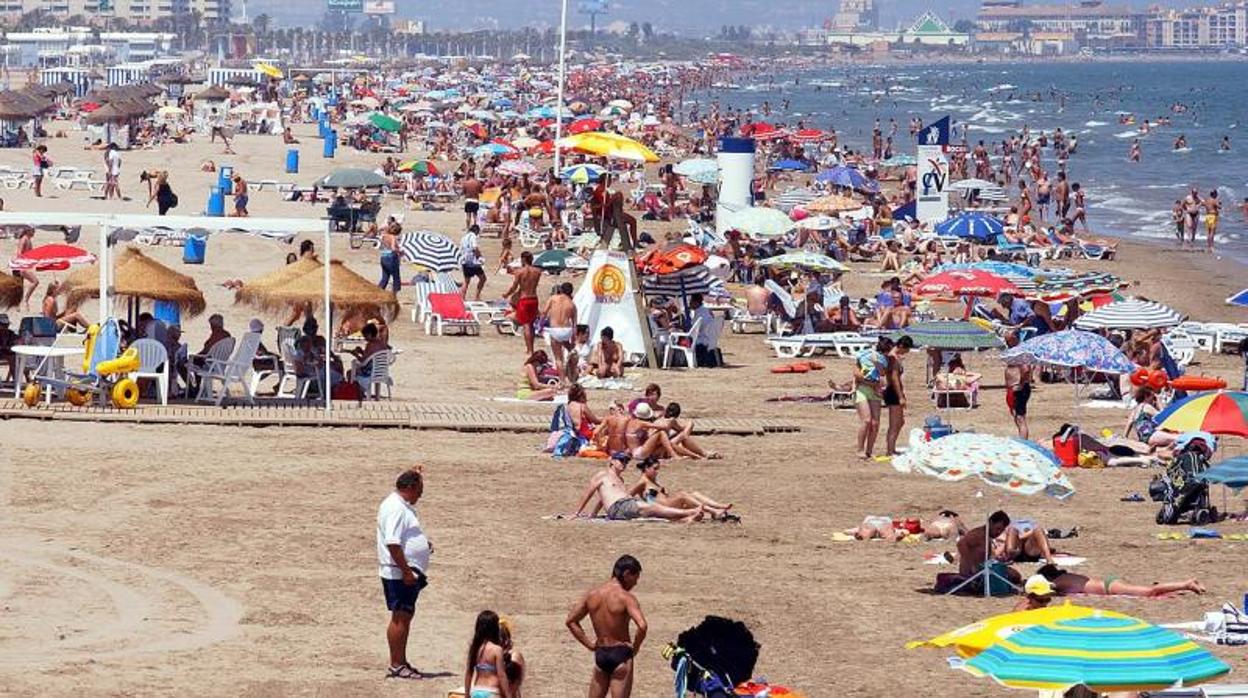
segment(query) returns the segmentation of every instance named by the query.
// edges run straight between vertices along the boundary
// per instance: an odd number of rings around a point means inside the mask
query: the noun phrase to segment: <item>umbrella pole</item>
[[[555,127],[555,138],[553,160],[553,169],[557,178],[561,172],[560,166],[561,162],[559,141],[562,137],[562,111],[564,99],[564,93],[566,70],[566,46],[567,24],[568,0],[562,0],[561,4],[557,96]]]
[[[332,316],[331,309],[330,271],[332,262],[331,249],[331,233],[333,225],[332,221],[326,222],[324,237],[325,260],[323,267],[325,321],[324,328],[325,335],[324,360],[324,381],[322,388],[325,409],[327,413],[332,411],[331,392],[331,338],[334,332],[330,325]]]
[[[995,578],[1001,581],[1014,590],[1021,591],[1020,587],[1001,575],[991,570],[989,564],[991,560],[991,540],[988,535],[990,524],[990,517],[986,517],[984,529],[985,547],[984,559],[982,568],[945,594],[953,595],[977,580],[981,580],[984,599],[991,596],[990,590],[991,580]]]
[[[99,321],[102,326],[109,314],[109,300],[108,296],[109,286],[109,275],[108,271],[109,263],[108,244],[109,226],[102,223],[100,227],[99,248],[97,259],[99,278]]]

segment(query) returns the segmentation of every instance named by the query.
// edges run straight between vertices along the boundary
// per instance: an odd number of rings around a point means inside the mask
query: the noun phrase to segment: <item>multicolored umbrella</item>
[[[936,225],[935,232],[941,236],[971,239],[981,243],[993,241],[1004,232],[1004,223],[993,216],[980,212],[964,212]]]
[[[1002,353],[1001,357],[1008,363],[1036,363],[1069,368],[1080,368],[1090,371],[1111,374],[1125,374],[1133,371],[1138,367],[1127,358],[1123,352],[1102,336],[1079,330],[1066,330],[1031,338]]]
[[[96,260],[96,256],[81,248],[61,243],[55,243],[35,247],[13,258],[10,262],[10,268],[15,271],[63,271],[73,265],[84,264],[93,264]]]
[[[699,264],[668,274],[647,276],[643,278],[642,288],[645,294],[669,297],[685,297],[697,294],[712,296],[728,295],[723,281],[714,275],[703,265]]]
[[[891,334],[895,338],[905,334],[911,338],[917,347],[937,349],[944,351],[974,351],[1000,348],[1004,346],[1002,340],[994,333],[970,322],[960,321],[928,321],[914,324]]]
[[[1064,604],[1001,614],[973,623],[924,641],[916,641],[905,644],[907,649],[924,648],[952,648],[960,657],[969,658],[977,655],[1002,639],[1031,626],[1048,625],[1058,621],[1097,615],[1126,618],[1124,614],[1075,605],[1068,602]]]
[[[812,271],[830,273],[835,272],[840,273],[848,271],[847,267],[830,256],[806,251],[797,251],[768,258],[760,261],[758,265],[786,269],[799,268]]]
[[[1052,452],[1036,443],[1013,437],[1003,437],[980,433],[962,432],[927,441],[922,429],[912,430],[908,451],[891,459],[893,467],[902,473],[920,473],[948,481],[958,481],[974,476],[987,483],[1013,492],[1028,495],[1042,492],[1062,500],[1076,492]]]
[[[497,171],[502,174],[516,176],[532,176],[538,172],[538,168],[534,165],[526,161],[518,160],[509,160],[499,165]]]
[[[411,160],[400,163],[396,169],[401,172],[411,172],[418,175],[435,176],[439,175],[440,171],[434,163],[428,160]]]
[[[598,181],[607,170],[601,166],[588,163],[581,163],[564,168],[560,174],[561,178],[575,184],[584,184]]]
[[[1229,673],[1230,667],[1206,650],[1176,632],[1129,617],[1111,617],[1101,614],[1055,621],[1051,624],[1031,626],[1000,640],[959,667],[976,676],[987,676],[1007,687],[1037,690],[1062,690],[1081,685],[1098,692],[1138,691],[1168,688],[1179,683],[1189,687]]]
[[[736,230],[746,235],[757,238],[772,238],[781,237],[792,231],[796,225],[789,217],[777,209],[761,207],[751,207],[727,214],[727,229]]]
[[[1076,328],[1087,330],[1104,329],[1146,329],[1174,327],[1182,323],[1186,317],[1177,311],[1160,303],[1134,298],[1130,298],[1105,305],[1077,319],[1075,323]]]
[[[1248,392],[1234,391],[1220,391],[1194,395],[1171,404],[1153,419],[1158,428],[1176,432],[1201,431],[1222,435],[1248,436]]]
[[[962,296],[995,297],[1003,293],[1019,293],[1017,286],[1006,278],[986,271],[976,270],[962,270],[937,273],[921,282],[916,289],[917,294],[925,296],[958,297]]]
[[[836,195],[830,195],[813,199],[800,205],[806,212],[814,214],[830,214],[857,210],[863,208],[864,204],[852,197]]]

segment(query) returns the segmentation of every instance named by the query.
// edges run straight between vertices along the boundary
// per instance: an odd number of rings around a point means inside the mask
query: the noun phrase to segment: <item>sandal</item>
[[[388,671],[387,678],[391,678],[417,680],[424,678],[423,674],[409,664],[406,663],[398,667],[391,667]]]

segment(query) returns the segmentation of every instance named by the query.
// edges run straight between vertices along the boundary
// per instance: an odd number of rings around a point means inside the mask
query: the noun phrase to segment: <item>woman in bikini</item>
[[[537,350],[525,362],[522,367],[520,380],[517,386],[516,397],[521,400],[542,401],[552,400],[559,392],[558,384],[559,376],[544,350]],[[553,377],[554,383],[548,383]]]
[[[508,675],[505,670],[499,671],[505,662],[499,615],[492,611],[486,610],[480,612],[476,620],[474,635],[468,652],[464,680],[464,697],[472,698],[511,698],[516,694],[512,692]]]
[[[624,439],[628,452],[635,458],[657,457],[663,459],[675,458],[677,454],[667,434],[668,425],[658,423],[654,410],[646,403],[641,403],[634,409],[632,417],[628,419],[624,432]]]
[[[574,384],[569,387],[567,394],[567,413],[570,421],[579,436],[586,441],[592,440],[598,425],[603,421],[594,414],[587,403],[587,395],[585,389],[580,384]]]
[[[642,498],[646,501],[676,508],[692,509],[700,506],[716,520],[728,521],[730,516],[739,522],[739,517],[728,514],[733,505],[720,503],[696,491],[692,492],[678,491],[670,494],[658,481],[661,462],[655,458],[647,458],[637,462],[637,467],[641,473],[641,478],[629,491],[630,496]]]
[[[1039,569],[1038,573],[1052,583],[1058,594],[1063,595],[1082,594],[1103,596],[1107,595],[1141,597],[1157,597],[1185,591],[1201,594],[1205,593],[1205,588],[1195,577],[1181,582],[1155,583],[1151,585],[1139,585],[1127,583],[1115,575],[1108,575],[1103,579],[1068,572],[1052,564],[1046,564]]]
[[[700,460],[704,459],[715,460],[722,458],[717,452],[704,450],[691,435],[695,424],[691,421],[682,424],[678,419],[681,413],[681,408],[678,403],[672,402],[667,405],[662,419],[656,420],[656,424],[664,426],[669,440],[674,451],[682,457]]]

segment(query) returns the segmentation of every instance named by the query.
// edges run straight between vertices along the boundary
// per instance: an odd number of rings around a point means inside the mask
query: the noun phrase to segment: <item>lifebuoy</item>
[[[31,382],[26,385],[22,392],[23,402],[29,407],[34,407],[39,403],[41,396],[41,388],[39,384]]]
[[[1148,386],[1153,389],[1158,391],[1164,389],[1168,383],[1168,377],[1164,371],[1153,371],[1148,378]]]
[[[90,393],[73,388],[67,388],[65,394],[66,399],[71,405],[79,407],[86,405],[90,400]]]
[[[1142,387],[1147,385],[1150,373],[1149,369],[1141,367],[1137,369],[1130,374],[1130,383],[1136,387]]]
[[[137,383],[133,379],[125,378],[120,381],[112,388],[111,395],[112,401],[115,406],[122,409],[129,409],[135,407],[139,400],[139,391]]]

